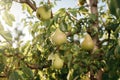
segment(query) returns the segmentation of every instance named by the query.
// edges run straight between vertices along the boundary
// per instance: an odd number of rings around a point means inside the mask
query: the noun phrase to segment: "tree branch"
[[[37,8],[35,2],[30,0],[12,0],[19,3],[25,3],[29,5],[33,10],[34,11],[36,11]]]
[[[98,9],[97,11],[98,7],[97,6],[98,0],[86,0],[88,5],[89,5],[89,11],[90,13],[95,15],[97,17],[95,21],[92,25],[96,28],[98,28]],[[99,48],[99,44],[98,46],[99,43],[98,34],[97,32],[93,37],[93,39],[95,46],[93,50],[96,50],[95,49],[95,47]],[[96,80],[102,80],[101,76],[102,78],[102,72],[103,71],[99,70],[96,75],[96,77],[97,75]],[[94,73],[91,73],[94,71],[90,71],[90,79],[93,80],[94,80],[93,78],[94,76],[95,78]],[[92,33],[91,31],[90,33]],[[100,52],[99,54],[101,54]],[[94,52],[95,51],[93,51],[93,52]]]
[[[49,61],[44,65],[40,66],[42,65],[34,64],[29,64],[29,63],[24,61],[25,56],[22,56],[17,53],[15,54],[8,54],[4,53],[3,55],[7,57],[13,57],[17,56],[15,57],[20,58],[18,59],[23,61],[24,64],[25,62],[25,65],[31,69],[41,69],[45,68],[50,67],[51,62]],[[18,67],[18,69],[19,69],[19,68]]]
[[[0,75],[0,78],[6,78],[8,76],[4,75]]]
[[[53,18],[53,13],[51,9],[51,18]],[[47,2],[50,6],[51,1],[50,3],[50,0],[49,0]]]

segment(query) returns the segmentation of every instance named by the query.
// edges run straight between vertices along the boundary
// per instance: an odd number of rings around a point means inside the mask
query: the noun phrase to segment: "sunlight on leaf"
[[[8,11],[4,11],[3,15],[2,16],[2,17],[7,25],[12,26],[14,21],[15,21],[15,19],[14,15],[9,13]]]
[[[33,11],[31,7],[24,3],[23,5],[22,3],[22,10],[27,10],[27,11],[31,16],[33,12]]]

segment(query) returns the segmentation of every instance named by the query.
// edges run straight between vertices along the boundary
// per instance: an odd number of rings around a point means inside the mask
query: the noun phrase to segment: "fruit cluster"
[[[52,35],[50,37],[50,41],[51,41],[53,45],[58,46],[63,45],[61,44],[67,43],[67,38],[66,34],[62,31],[61,30],[58,26],[54,33],[52,33]],[[45,7],[45,6],[41,6],[37,9],[36,14],[37,18],[40,20],[45,21],[50,19],[51,17],[51,10]],[[86,34],[84,40],[81,44],[81,48],[84,50],[88,51],[93,49],[94,47],[94,43],[90,35],[88,34]],[[54,54],[52,61],[52,64],[55,69],[59,69],[63,67],[64,62],[60,57],[58,54]],[[79,0],[80,4],[81,4],[80,0]]]

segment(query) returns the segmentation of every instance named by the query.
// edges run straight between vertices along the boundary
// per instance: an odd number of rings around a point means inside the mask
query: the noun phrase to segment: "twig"
[[[0,75],[0,78],[6,78],[8,76],[4,75]]]
[[[50,0],[48,0],[48,4],[52,3],[50,1]]]
[[[53,18],[53,13],[51,9],[51,18]],[[48,3],[49,6],[51,2],[50,1],[50,0],[47,1]]]
[[[103,40],[98,43],[99,47],[105,42],[107,42],[115,39],[105,39]]]
[[[24,62],[22,63],[26,63],[24,64],[31,69],[41,69],[49,67],[49,61],[48,64],[41,66],[37,64],[29,64],[29,63],[24,61],[24,58],[24,57],[17,54],[17,53],[13,55],[8,54],[4,53],[3,55],[7,57],[15,57],[15,56],[21,60]],[[19,68],[18,67],[18,69],[19,69]]]
[[[33,10],[34,11],[36,11],[37,8],[35,4],[33,4],[35,3],[29,0],[12,0],[19,3],[25,3],[29,5]]]

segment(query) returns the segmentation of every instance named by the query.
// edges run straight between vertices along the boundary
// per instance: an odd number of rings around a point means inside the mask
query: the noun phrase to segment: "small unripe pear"
[[[94,43],[90,35],[88,34],[86,34],[84,39],[82,43],[81,44],[81,48],[85,50],[92,50],[94,47]]]
[[[54,57],[52,64],[53,68],[57,69],[61,69],[63,67],[64,61],[60,58],[58,54],[55,54]]]
[[[50,9],[46,9],[46,7],[45,6],[41,6],[36,10],[36,14],[37,18],[44,21],[50,19],[51,17],[51,10]]]
[[[62,32],[58,27],[55,32],[51,35],[51,39],[52,43],[56,45],[60,45],[67,42],[67,38],[64,32]]]

